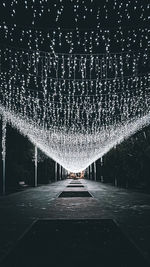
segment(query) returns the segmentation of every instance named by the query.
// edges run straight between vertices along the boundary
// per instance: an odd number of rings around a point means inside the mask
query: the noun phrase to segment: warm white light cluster
[[[75,53],[79,50],[79,53],[111,53],[115,47],[116,52],[131,51],[138,48],[146,49],[150,46],[150,42],[149,38],[150,30],[148,26],[150,19],[149,13],[150,5],[147,1],[134,1],[128,0],[124,1],[114,0],[106,0],[102,1],[96,0],[68,0],[67,2],[64,0],[53,1],[49,0],[40,0],[37,5],[36,0],[17,1],[19,0],[3,0],[0,4],[1,13],[2,15],[1,19],[2,23],[0,26],[0,42],[6,41],[12,45],[20,43],[20,46],[25,46],[31,49],[48,51],[53,49],[58,53],[60,52]],[[22,12],[33,22],[28,25],[28,20],[23,28],[24,20],[18,22],[18,16],[21,18],[20,12]],[[73,25],[73,28],[66,28],[64,21],[68,12],[71,13],[69,18],[71,21],[67,25]],[[49,23],[47,27],[39,27],[39,21],[44,19],[46,16]],[[13,17],[7,21],[7,16]],[[84,25],[82,30],[81,28],[82,24]],[[136,23],[138,19],[138,25]]]
[[[62,130],[60,131],[56,128],[47,130],[37,125],[32,121],[27,118],[22,117],[22,115],[14,113],[6,109],[0,105],[0,114],[2,114],[6,121],[12,124],[12,126],[18,129],[20,133],[28,137],[30,141],[41,149],[46,155],[50,157],[56,161],[66,169],[71,172],[79,172],[87,168],[91,164],[106,153],[112,148],[142,128],[142,127],[150,124],[150,113],[138,119],[132,120],[132,122],[127,122],[124,124],[113,125],[104,130],[103,128],[98,132],[93,134],[89,133],[85,134],[73,132],[66,132]]]
[[[114,1],[113,7],[118,13],[118,24],[120,28],[113,34],[106,30],[100,30],[100,12],[98,8],[97,15],[98,27],[94,30],[88,32],[78,29],[70,31],[58,28],[52,31],[21,29],[16,25],[12,28],[4,22],[0,29],[5,42],[0,47],[0,111],[4,120],[9,122],[45,153],[71,172],[78,172],[87,168],[93,162],[102,156],[115,145],[131,135],[145,125],[149,124],[150,102],[149,84],[150,80],[149,69],[149,51],[148,28],[133,30],[124,30],[120,25],[123,11],[130,18],[129,7],[132,1],[127,1],[128,5]],[[84,8],[84,15],[86,20],[86,13],[91,12],[94,1],[90,1],[90,5],[86,5],[86,1],[76,1],[70,0],[70,4],[74,5],[75,22],[79,20],[79,5]],[[43,14],[48,1],[40,1],[41,10],[38,14],[34,9],[35,0],[25,2],[25,8],[32,8],[35,19]],[[56,23],[63,14],[65,7],[64,0],[59,0],[54,7],[57,11]],[[144,21],[146,12],[149,7],[142,4],[141,9],[141,20]],[[113,45],[115,46],[114,39],[118,44],[119,51],[111,52]],[[17,11],[18,0],[12,2],[12,9]],[[107,20],[109,0],[107,0],[104,8],[106,15]],[[46,47],[48,42],[49,48],[48,52],[39,50],[41,46]],[[70,51],[58,52],[59,48],[65,49],[67,43]],[[83,53],[79,53],[76,43],[83,49]],[[13,42],[19,42],[19,47],[14,47]],[[103,41],[105,53],[100,48]],[[8,4],[3,1],[4,10]],[[97,45],[100,52],[94,52]],[[137,1],[135,1],[135,11],[137,7]],[[12,47],[9,42],[12,42]]]
[[[25,29],[21,27],[18,28],[16,24],[11,25],[4,23],[0,26],[0,42],[2,42],[1,37],[5,36],[5,42],[11,46],[15,43],[20,43],[20,47],[24,47],[36,50],[41,50],[54,52],[54,51],[58,54],[69,53],[69,55],[73,53],[77,53],[90,54],[97,53],[95,54],[104,53],[109,53],[113,51],[114,47],[116,52],[132,51],[137,49],[145,49],[146,52],[150,46],[150,42],[149,38],[150,30],[147,25],[143,28],[140,26],[134,29],[127,28],[123,29],[119,27],[111,29],[112,30],[106,29],[83,30],[75,29],[68,29],[66,30],[59,27],[56,29],[37,29],[30,27],[29,29]]]
[[[107,55],[95,56],[91,55],[85,65],[85,57],[81,56],[71,57],[67,57],[48,55],[44,56],[38,52],[19,52],[14,49],[2,49],[1,58],[0,90],[1,102],[5,116],[13,125],[24,134],[28,136],[30,140],[43,150],[45,153],[58,162],[66,169],[73,172],[77,172],[82,170],[109,150],[114,145],[130,135],[137,130],[148,121],[148,117],[144,119],[150,111],[149,77],[149,73],[139,74],[139,62],[143,60],[143,54],[139,53],[135,55],[125,54],[110,55],[111,63],[102,67],[101,72],[97,64],[98,60],[105,63]],[[128,69],[130,75],[125,75]],[[76,75],[82,76],[77,80]],[[63,77],[67,71],[67,78]],[[148,61],[144,61],[146,65]],[[65,67],[61,67],[63,63]]]
[[[1,9],[3,10],[7,9],[7,11],[11,17],[15,19],[17,12],[18,7],[22,6],[24,10],[32,12],[32,23],[33,25],[41,18],[49,14],[54,16],[55,13],[55,19],[56,23],[60,22],[68,6],[73,10],[73,17],[77,26],[80,20],[87,20],[91,14],[93,14],[95,10],[95,6],[97,7],[96,14],[97,24],[97,28],[99,28],[102,22],[101,19],[102,15],[106,21],[109,20],[110,11],[115,13],[119,26],[121,23],[124,15],[129,21],[132,19],[132,15],[137,12],[140,6],[140,12],[139,19],[142,21],[147,21],[147,17],[145,11],[150,9],[150,4],[146,1],[142,1],[134,0],[134,4],[132,0],[121,1],[115,0],[114,1],[110,0],[105,0],[104,3],[99,3],[99,0],[68,0],[66,4],[66,0],[59,0],[55,1],[47,0],[38,0],[38,6],[36,0],[28,0],[22,1],[22,5],[19,0],[11,0],[8,2],[7,0],[3,0],[0,4],[1,4]]]

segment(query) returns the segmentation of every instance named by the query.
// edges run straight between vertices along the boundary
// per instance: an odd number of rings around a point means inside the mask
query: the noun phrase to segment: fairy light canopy
[[[149,83],[150,79],[149,72],[150,65],[149,58],[150,47],[149,32],[149,15],[150,4],[146,1],[136,0],[132,1],[106,0],[101,1],[95,0],[57,0],[53,1],[45,0],[36,1],[32,0],[20,1],[16,0],[8,1],[4,0],[0,3],[2,12],[0,27],[0,111],[4,118],[25,135],[45,153],[71,172],[78,172],[84,170],[93,162],[103,155],[115,145],[135,132],[149,122],[150,102]]]

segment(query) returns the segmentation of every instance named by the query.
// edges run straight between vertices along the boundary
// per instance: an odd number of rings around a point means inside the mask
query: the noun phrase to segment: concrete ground
[[[150,195],[126,190],[118,188],[98,182],[86,180],[81,180],[81,181],[85,188],[77,188],[71,189],[66,186],[72,181],[70,180],[66,180],[34,188],[30,188],[22,192],[15,193],[4,197],[0,197],[0,258],[1,260],[14,245],[17,240],[30,225],[34,221],[39,218],[78,218],[111,218],[115,219],[123,230],[134,242],[142,251],[146,257],[150,259]],[[62,191],[69,191],[67,190],[84,191],[89,191],[93,197],[63,198],[58,197]]]

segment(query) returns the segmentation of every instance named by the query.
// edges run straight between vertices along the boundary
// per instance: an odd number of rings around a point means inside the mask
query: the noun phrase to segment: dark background
[[[58,26],[62,29],[71,29],[75,36],[78,29],[83,30],[83,39],[84,33],[93,30],[94,32],[104,31],[109,29],[111,40],[117,31],[122,31],[125,38],[128,37],[129,30],[138,32],[139,28],[148,28],[148,15],[149,9],[146,8],[149,1],[145,0],[131,1],[129,10],[130,16],[129,20],[125,11],[125,6],[128,1],[123,1],[121,10],[122,18],[118,24],[119,17],[117,13],[118,7],[121,1],[117,1],[117,6],[116,10],[113,9],[114,1],[101,1],[97,0],[92,1],[85,1],[88,11],[85,12],[84,1],[78,10],[79,20],[76,24],[74,18],[73,4],[69,1],[65,1],[63,16],[56,22],[57,8],[63,5],[57,1],[50,1],[43,6],[44,13],[41,17],[37,16],[33,25],[33,11],[36,7],[37,14],[41,12],[41,6],[36,4],[33,5],[32,1],[28,1],[28,8],[26,9],[23,1],[19,1],[15,8],[16,12],[13,18],[12,16],[13,7],[10,5],[10,1],[6,1],[6,7],[3,7],[3,0],[0,4],[0,25],[8,25],[11,32],[14,24],[18,25],[13,32],[13,41],[10,41],[10,38],[5,38],[3,27],[1,28],[0,45],[12,46],[17,49],[21,48],[25,49],[29,49],[28,44],[28,39],[24,38],[23,42],[20,42],[20,35],[22,30],[30,31],[32,38],[32,49],[36,48],[34,40],[40,33],[45,38],[45,42],[39,45],[39,49],[46,51],[50,51],[49,45],[50,39],[47,35],[48,31],[51,35],[55,28],[58,35]],[[131,187],[139,187],[149,191],[150,190],[149,179],[150,166],[149,162],[150,158],[149,154],[150,150],[150,129],[147,127],[112,150],[104,157],[104,164],[101,168],[99,159],[97,162],[97,178],[103,177],[105,182],[115,183],[116,178],[118,186]],[[6,178],[8,191],[18,187],[19,181],[25,181],[26,184],[33,185],[34,169],[34,148],[27,138],[23,137],[15,130],[8,126],[7,133],[6,175]],[[54,180],[54,162],[46,157],[41,152],[41,157],[39,157],[38,178],[39,183],[47,183],[50,179]],[[122,48],[122,44],[115,41],[111,41],[110,52],[120,52]],[[97,52],[106,53],[105,43],[101,43],[98,47],[93,47],[93,52]],[[55,44],[55,52],[68,52],[68,46],[64,43],[61,47]],[[84,53],[82,45],[75,44],[75,52]],[[139,51],[139,46],[137,42],[132,44],[129,50]],[[96,18],[98,7],[100,10],[100,28],[97,28],[98,22]],[[145,8],[144,17],[140,19],[141,11],[140,4]],[[147,46],[147,39],[143,43],[142,52]],[[148,66],[141,70],[144,72],[148,71]],[[135,10],[134,8],[136,1],[138,8]],[[105,4],[108,11],[106,16]],[[86,12],[86,19],[82,18]],[[92,14],[90,11],[91,7],[93,10]],[[57,7],[53,6],[57,2]],[[74,43],[76,41],[74,36]],[[126,42],[124,46],[126,49]]]

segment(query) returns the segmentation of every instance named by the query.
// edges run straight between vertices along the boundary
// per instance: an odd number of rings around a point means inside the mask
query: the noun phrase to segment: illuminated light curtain
[[[140,23],[148,23],[149,4],[140,4],[129,1],[125,3],[118,1],[113,1],[112,7],[117,18],[117,25],[111,29],[101,29],[101,10],[104,10],[105,21],[109,20],[108,16],[110,12],[110,1],[106,0],[102,8],[97,8],[95,29],[79,29],[78,24],[81,19],[86,21],[90,16],[95,15],[93,8],[95,1],[70,1],[74,16],[73,17],[76,26],[73,30],[59,27],[59,22],[65,13],[66,6],[65,1],[61,0],[51,6],[49,1],[39,1],[39,9],[35,10],[35,1],[24,1],[22,9],[32,10],[32,24],[27,28],[20,27],[16,24],[11,25],[5,21],[1,24],[0,31],[2,38],[0,46],[0,64],[1,68],[0,79],[0,111],[7,119],[15,127],[45,153],[71,172],[80,172],[106,153],[115,145],[132,134],[145,125],[149,123],[150,102],[149,83],[150,79],[149,72],[149,31],[148,27],[133,28],[123,27],[123,14],[130,23],[131,16],[138,9],[140,13]],[[35,28],[36,22],[41,17],[55,11],[56,15],[55,19],[56,29]],[[18,0],[12,2],[10,9],[11,16],[14,20],[17,13]],[[3,1],[2,5],[4,10],[9,7],[7,1]],[[131,15],[131,5],[133,10]],[[83,9],[83,13],[78,11]]]

